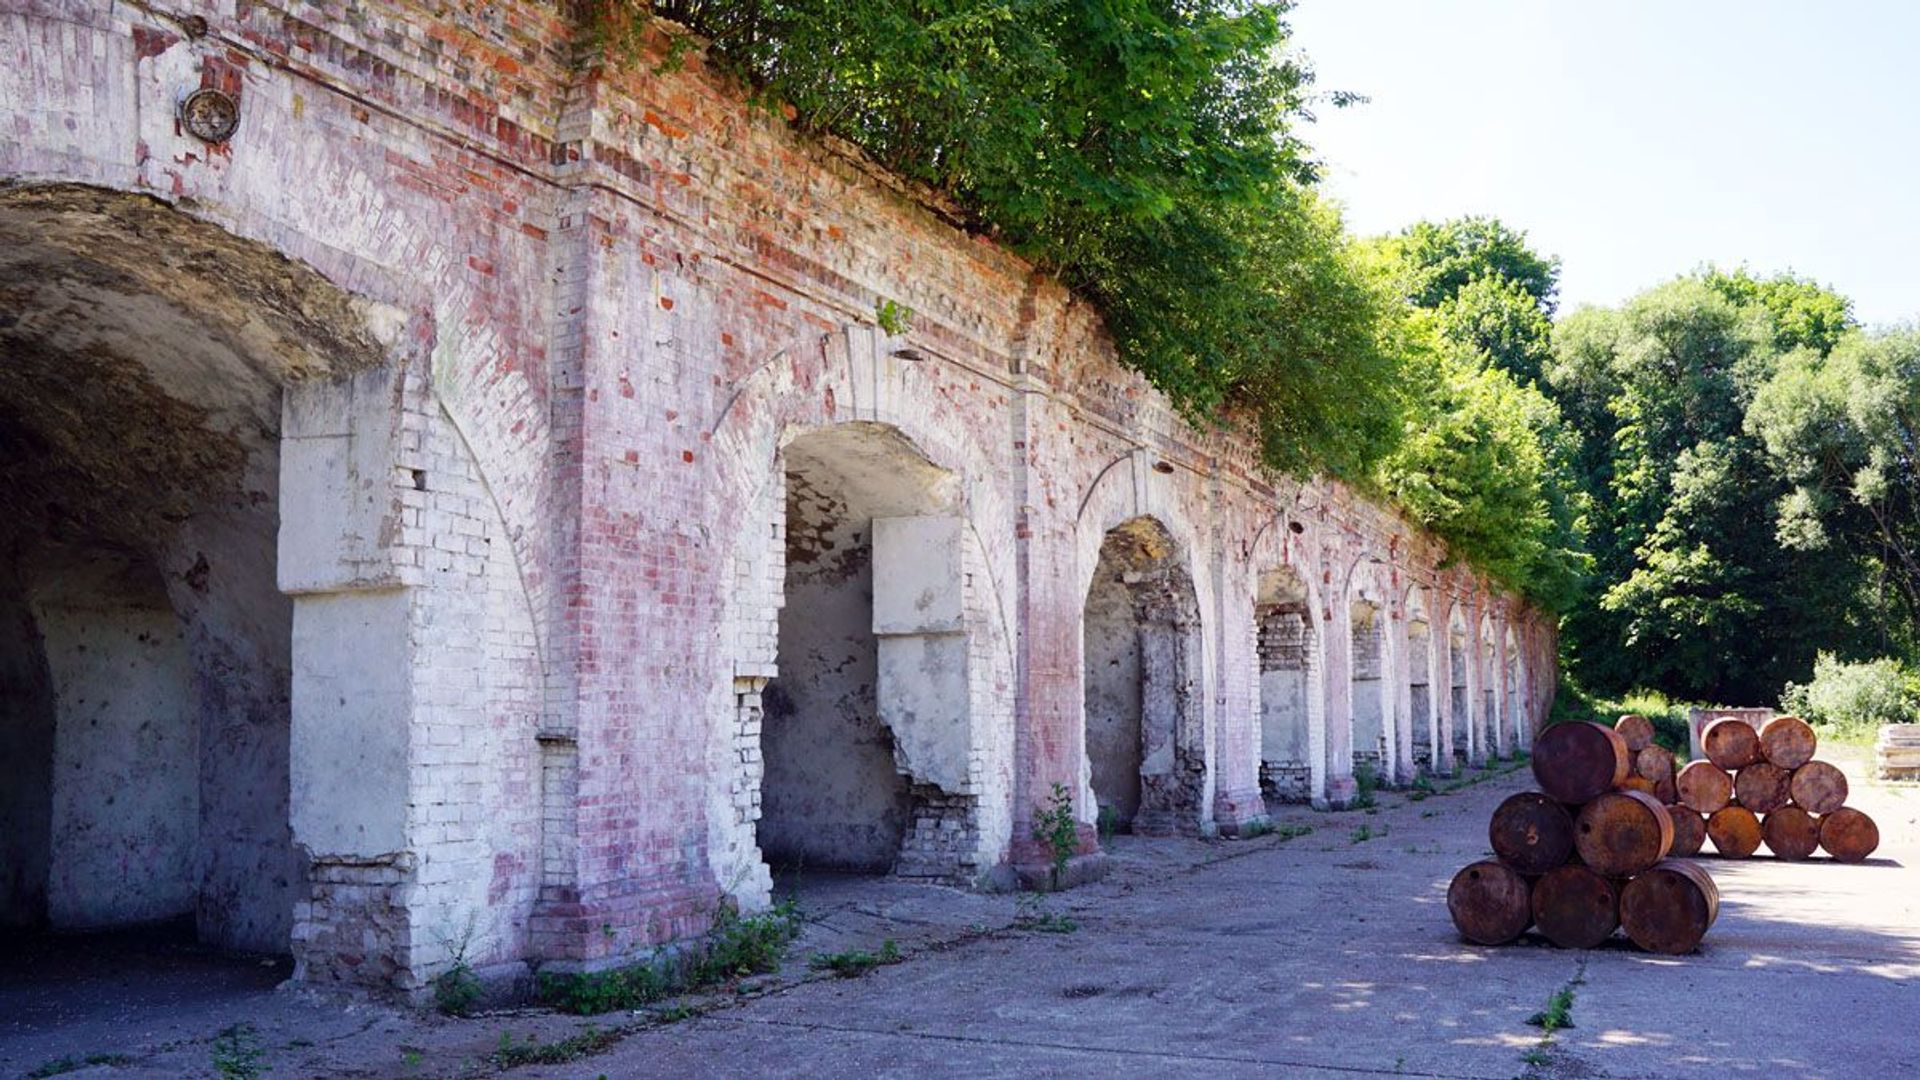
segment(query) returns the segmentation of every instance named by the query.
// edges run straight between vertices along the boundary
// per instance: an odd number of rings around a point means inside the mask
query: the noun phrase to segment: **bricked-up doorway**
[[[1308,803],[1313,796],[1313,731],[1323,720],[1324,696],[1318,635],[1305,582],[1292,568],[1282,567],[1261,574],[1256,601],[1256,617],[1260,738],[1260,780],[1262,795],[1270,803]]]
[[[967,638],[962,611],[957,477],[931,463],[897,429],[857,422],[807,434],[788,444],[783,453],[786,503],[784,600],[779,615],[776,675],[761,692],[762,799],[756,833],[761,855],[775,872],[817,870],[950,878],[970,852],[940,848],[941,843],[960,844],[973,833],[971,799],[960,794],[969,766]]]
[[[1197,829],[1205,771],[1199,710],[1200,624],[1197,600],[1188,569],[1166,528],[1150,518],[1137,518],[1113,529],[1104,538],[1083,614],[1085,748],[1091,784],[1101,820],[1115,830],[1159,834]]]

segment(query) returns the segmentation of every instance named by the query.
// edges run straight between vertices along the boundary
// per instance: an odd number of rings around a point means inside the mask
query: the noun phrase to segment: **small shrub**
[[[457,958],[452,966],[434,979],[432,984],[436,1008],[444,1015],[459,1017],[468,1016],[482,997],[483,987],[478,977],[464,958]]]
[[[1052,792],[1047,805],[1037,811],[1032,833],[1034,839],[1047,847],[1051,855],[1050,885],[1054,890],[1060,887],[1072,857],[1077,851],[1079,841],[1071,794],[1064,785],[1056,782],[1052,786]]]
[[[1886,658],[1854,663],[1843,662],[1830,653],[1818,654],[1811,683],[1787,685],[1781,704],[1789,712],[1827,728],[1841,738],[1871,735],[1880,725],[1920,722],[1920,680],[1897,659]]]
[[[1372,761],[1361,761],[1355,765],[1354,778],[1358,792],[1357,796],[1349,805],[1348,809],[1367,809],[1376,806],[1375,792],[1380,787],[1380,777]]]

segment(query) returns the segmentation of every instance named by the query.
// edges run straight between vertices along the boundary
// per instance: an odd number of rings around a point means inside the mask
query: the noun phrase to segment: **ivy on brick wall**
[[[1294,131],[1314,102],[1311,73],[1286,54],[1285,3],[1232,0],[594,0],[592,25],[615,35],[662,15],[706,38],[707,57],[805,129],[845,137],[892,171],[942,191],[971,216],[974,226],[1039,264],[1098,306],[1123,358],[1202,423],[1237,413],[1258,419],[1266,459],[1278,469],[1364,478],[1399,430],[1398,359],[1382,342],[1376,314],[1388,300],[1356,266],[1335,213],[1313,195],[1314,163]]]

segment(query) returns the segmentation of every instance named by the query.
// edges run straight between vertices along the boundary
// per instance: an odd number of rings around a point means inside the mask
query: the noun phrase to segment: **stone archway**
[[[0,699],[0,756],[12,772],[0,800],[0,922],[84,930],[179,918],[207,945],[275,954],[291,951],[296,903],[306,898],[306,869],[290,825],[295,602],[281,591],[283,399],[290,385],[348,377],[383,365],[387,351],[369,331],[369,310],[298,264],[148,198],[65,184],[0,191],[0,621],[0,662],[8,689]]]
[[[1085,749],[1088,773],[1101,820],[1110,828],[1158,835],[1199,828],[1206,774],[1200,699],[1201,635],[1199,607],[1189,568],[1168,530],[1153,518],[1141,517],[1125,522],[1106,533],[1086,599],[1082,626]]]
[[[1270,803],[1309,803],[1314,797],[1313,732],[1325,725],[1324,655],[1307,581],[1291,567],[1280,567],[1260,574],[1255,602],[1260,714],[1260,784],[1263,797]]]
[[[970,790],[969,648],[958,477],[927,460],[896,428],[864,421],[808,432],[784,447],[784,588],[778,623],[775,674],[760,693],[762,778],[757,840],[763,859],[774,868],[827,870],[952,879],[974,854],[967,844],[977,826]]]

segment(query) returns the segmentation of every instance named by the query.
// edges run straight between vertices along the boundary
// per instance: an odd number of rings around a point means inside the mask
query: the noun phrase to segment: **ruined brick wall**
[[[939,722],[896,717],[897,766],[911,794],[896,870],[953,881],[1005,880],[1044,859],[1027,825],[1058,783],[1074,795],[1086,852],[1096,847],[1086,755],[1083,613],[1104,539],[1151,523],[1191,588],[1181,660],[1177,785],[1184,829],[1233,831],[1264,816],[1263,784],[1334,804],[1352,796],[1355,755],[1411,763],[1404,596],[1416,585],[1466,609],[1474,636],[1520,624],[1532,720],[1551,691],[1551,636],[1397,515],[1336,484],[1272,478],[1242,433],[1192,430],[1116,354],[1089,306],[842,148],[799,136],[692,57],[670,72],[645,55],[616,73],[578,64],[560,11],[528,2],[452,8],[402,3],[189,5],[206,25],[100,0],[35,0],[0,11],[0,39],[20,43],[18,63],[0,67],[0,108],[27,121],[0,135],[0,177],[13,184],[81,183],[164,198],[181,215],[274,250],[378,311],[394,393],[383,403],[354,398],[335,427],[290,414],[283,514],[279,585],[293,597],[293,835],[309,860],[291,931],[305,977],[416,987],[452,962],[606,964],[704,929],[721,903],[765,904],[771,886],[758,844],[769,689],[781,676],[790,449],[808,435],[862,425],[889,433],[947,492],[932,511],[952,538],[933,565],[955,586],[935,623],[875,629],[894,648],[937,657]],[[1267,771],[1257,602],[1263,573],[1285,568],[1303,584],[1317,652],[1302,755]],[[353,722],[391,743],[404,766],[352,778],[379,836],[349,843],[321,780],[347,758],[315,732]],[[1488,727],[1488,666],[1476,641],[1447,729],[1473,757],[1507,731]],[[175,104],[201,85],[237,93],[242,124],[230,142],[208,147],[179,128]],[[1378,670],[1381,733],[1356,746],[1354,675]],[[1351,607],[1364,577],[1380,610],[1378,647],[1354,640]],[[913,308],[911,331],[891,338],[873,324],[880,300]],[[392,656],[361,658],[337,643],[355,635],[392,644]],[[335,706],[327,692],[358,673],[366,692]]]

